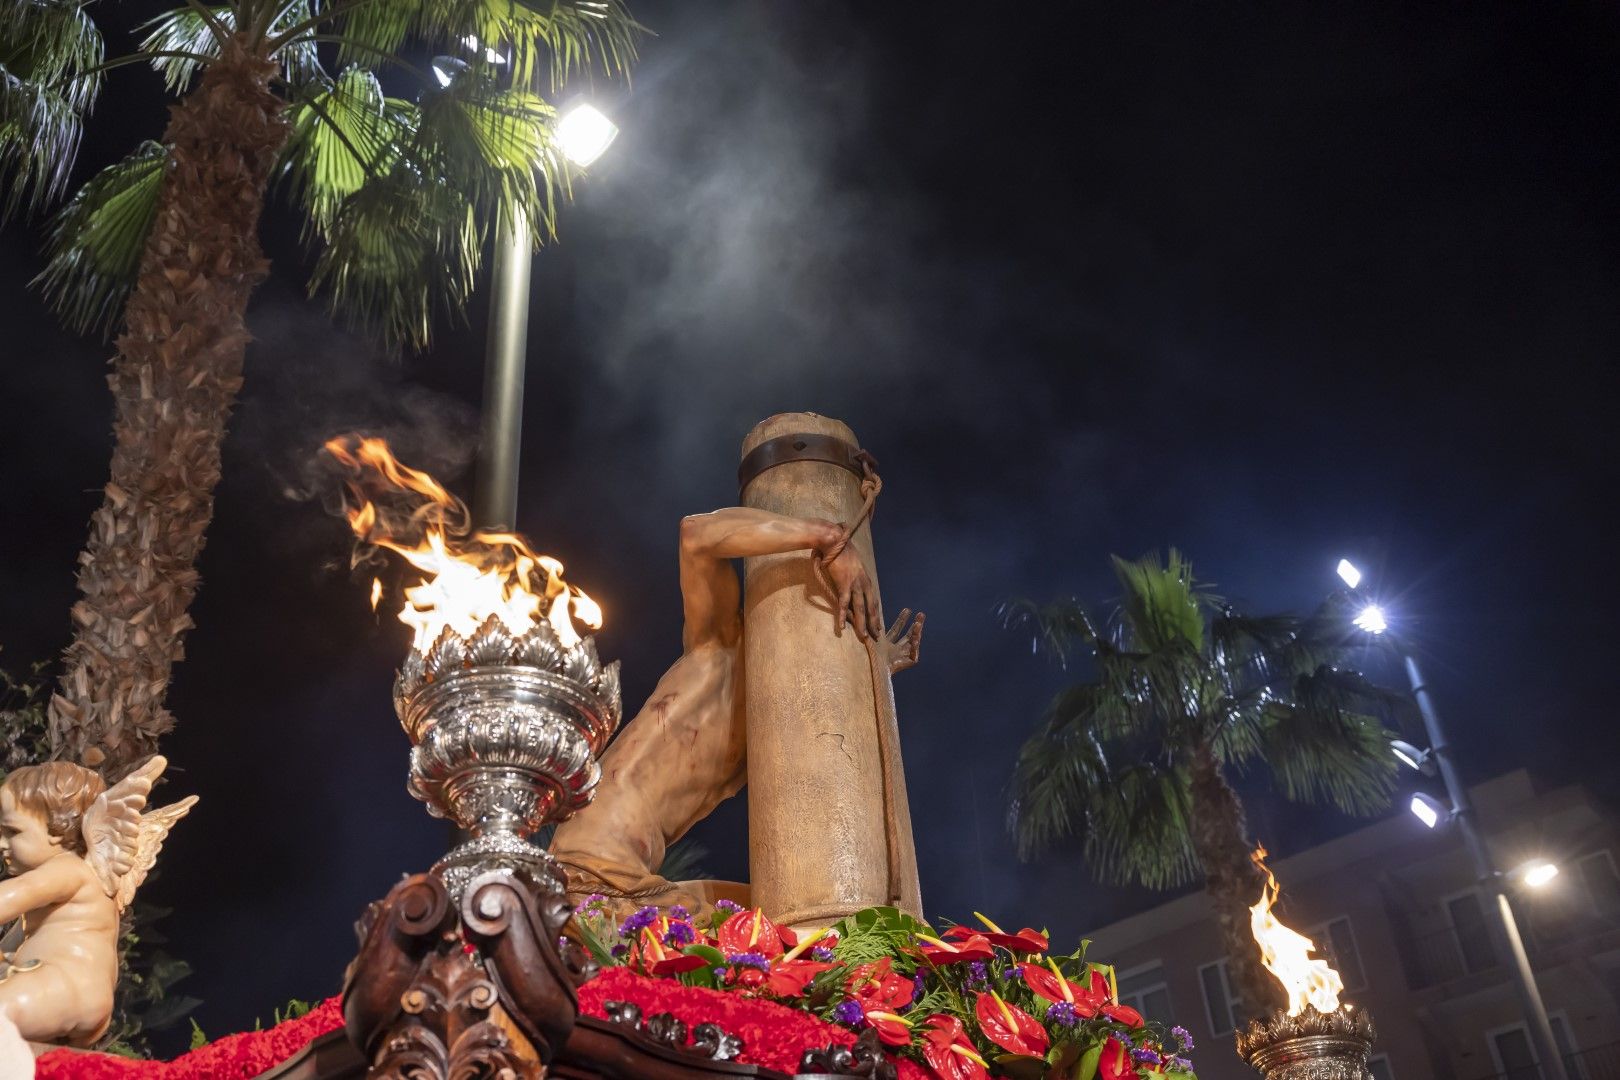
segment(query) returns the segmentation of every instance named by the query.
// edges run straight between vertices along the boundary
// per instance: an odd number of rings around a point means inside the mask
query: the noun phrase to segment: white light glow
[[[1358,568],[1347,559],[1340,559],[1336,569],[1338,575],[1351,590],[1357,588],[1363,576]]]
[[[453,78],[452,74],[439,65],[435,63],[431,68],[441,87],[448,87],[451,83]]]
[[[1440,819],[1442,809],[1439,803],[1433,798],[1420,793],[1413,795],[1409,805],[1410,810],[1426,827],[1431,829],[1435,828]]]
[[[1428,756],[1428,752],[1424,751],[1409,743],[1398,739],[1391,740],[1390,747],[1393,754],[1402,762],[1411,768],[1417,770],[1422,770]]]
[[[479,39],[476,35],[468,35],[463,38],[463,43],[470,49],[476,52],[481,50],[484,57],[487,62],[498,65],[503,65],[507,63],[507,58],[505,54],[495,49],[481,46]]]
[[[1353,620],[1354,624],[1365,632],[1376,635],[1384,632],[1389,628],[1384,614],[1378,605],[1368,605]]]
[[[1534,864],[1525,869],[1523,873],[1523,880],[1526,885],[1534,888],[1538,888],[1545,885],[1558,875],[1559,869],[1556,864],[1543,862]]]
[[[618,133],[618,128],[610,119],[589,104],[581,104],[572,108],[558,120],[555,129],[555,137],[564,155],[577,166],[585,167],[597,160],[613,141]]]

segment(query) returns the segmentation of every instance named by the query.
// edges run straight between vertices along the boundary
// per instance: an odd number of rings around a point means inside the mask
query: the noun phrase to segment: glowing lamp
[[[1559,873],[1558,865],[1548,862],[1537,862],[1529,865],[1522,872],[1522,880],[1528,886],[1534,888],[1540,888],[1554,879]]]
[[[1387,620],[1379,605],[1367,605],[1353,620],[1354,624],[1365,632],[1375,635],[1384,633],[1388,628]]]
[[[1356,589],[1362,579],[1362,575],[1358,568],[1347,559],[1341,559],[1336,567],[1336,571],[1338,575],[1351,590]]]
[[[1430,752],[1405,741],[1393,738],[1390,742],[1390,749],[1395,757],[1410,768],[1429,774],[1434,770],[1430,765]]]
[[[1423,793],[1413,794],[1409,804],[1410,811],[1428,828],[1434,829],[1443,816],[1449,816],[1450,808],[1433,797]]]
[[[572,162],[581,167],[587,167],[600,157],[617,136],[618,128],[611,120],[591,105],[582,103],[571,108],[559,119],[555,127],[555,138],[564,155]]]

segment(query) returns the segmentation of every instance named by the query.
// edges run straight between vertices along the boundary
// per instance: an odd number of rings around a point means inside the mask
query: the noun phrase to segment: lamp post
[[[1449,816],[1457,825],[1474,865],[1477,880],[1493,902],[1496,930],[1509,955],[1515,986],[1538,1057],[1543,1080],[1569,1080],[1517,924],[1503,874],[1496,868],[1484,836],[1480,832],[1469,792],[1463,780],[1428,687],[1409,648],[1398,636],[1389,633],[1386,639],[1392,643],[1401,661],[1431,745],[1426,758],[1436,764],[1450,800]],[[1388,627],[1386,615],[1376,604],[1365,604],[1354,619],[1357,626],[1375,636],[1385,635]],[[1441,816],[1435,799],[1414,796],[1412,811],[1432,829]],[[1353,593],[1363,576],[1348,560],[1341,560],[1337,573]],[[1551,877],[1531,871],[1525,879],[1539,886]]]
[[[498,223],[494,252],[489,326],[487,335],[481,435],[473,507],[474,522],[480,527],[509,529],[515,526],[532,258],[528,222],[521,208],[513,208],[510,219],[504,218]],[[560,150],[573,163],[584,168],[596,160],[614,139],[618,130],[606,116],[588,104],[578,104],[561,115],[553,131]]]

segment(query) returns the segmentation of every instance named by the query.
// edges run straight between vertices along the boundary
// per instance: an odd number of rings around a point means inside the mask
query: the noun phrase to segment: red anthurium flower
[[[1097,1076],[1102,1080],[1139,1080],[1134,1063],[1124,1044],[1117,1039],[1110,1037],[1104,1045],[1099,1061]]]
[[[907,1046],[911,1041],[910,1022],[894,1013],[881,1010],[866,1010],[865,1020],[877,1034],[880,1040],[890,1046]]]
[[[1132,1027],[1142,1026],[1143,1018],[1139,1011],[1129,1006],[1121,1004],[1110,1004],[1102,1007],[1101,1012],[1108,1018]]]
[[[891,971],[892,961],[887,956],[879,961],[858,966],[846,981],[846,992],[859,1003],[864,1011],[875,1009],[887,1012],[902,1008],[909,1004],[915,988],[913,981]]]
[[[983,1033],[992,1042],[1013,1053],[1032,1056],[1044,1056],[1050,1045],[1049,1037],[1043,1025],[1023,1010],[1006,1002],[996,992],[978,994],[975,1004],[975,1013]]]
[[[720,950],[726,954],[744,953],[756,953],[769,958],[781,955],[784,951],[783,936],[778,927],[757,908],[736,913],[726,920],[717,930],[717,938]]]
[[[1051,1002],[1068,1002],[1075,1006],[1076,1015],[1089,1019],[1097,1013],[1099,1002],[1093,998],[1089,990],[1064,978],[1054,963],[1051,971],[1032,963],[1021,966],[1023,980],[1033,993]]]
[[[926,1019],[927,1028],[922,1055],[939,1080],[988,1080],[988,1067],[966,1036],[959,1020],[945,1014],[934,1014]]]
[[[988,960],[993,957],[994,951],[991,944],[985,937],[978,935],[969,936],[958,945],[941,939],[919,934],[918,938],[922,941],[921,954],[927,961],[936,966],[967,962]]]
[[[662,933],[656,924],[642,930],[633,962],[637,962],[647,974],[655,976],[672,975],[706,966],[707,962],[701,956],[687,955],[666,945],[662,939]]]
[[[1049,939],[1047,935],[1027,927],[1014,934],[1005,931],[981,913],[974,914],[986,926],[987,932],[964,926],[953,926],[944,936],[962,938],[980,934],[993,944],[1017,953],[1033,953],[1044,952],[1049,946]]]
[[[803,995],[808,984],[819,974],[836,966],[831,963],[796,959],[783,961],[773,961],[769,972],[765,977],[764,987],[773,995],[779,997],[797,997]]]

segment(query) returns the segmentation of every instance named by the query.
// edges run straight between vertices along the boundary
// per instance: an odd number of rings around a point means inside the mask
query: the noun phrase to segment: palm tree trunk
[[[227,419],[239,392],[247,342],[244,315],[251,292],[268,270],[256,235],[271,167],[288,134],[282,101],[270,90],[277,66],[233,39],[203,75],[197,89],[172,108],[165,136],[172,160],[108,377],[116,402],[111,476],[79,560],[78,583],[83,598],[72,609],[75,637],[66,651],[60,690],[50,705],[54,755],[80,762],[115,780],[152,753],[174,720],[163,704],[173,665],[183,657],[183,635],[193,624],[188,612],[199,582],[196,566],[211,516]]]
[[[1191,781],[1193,845],[1205,876],[1205,888],[1211,899],[1234,990],[1241,996],[1249,1015],[1258,1017],[1285,1002],[1281,985],[1264,968],[1250,929],[1249,908],[1261,894],[1263,879],[1250,860],[1250,846],[1241,802],[1225,779],[1210,745],[1200,745],[1194,756]]]

